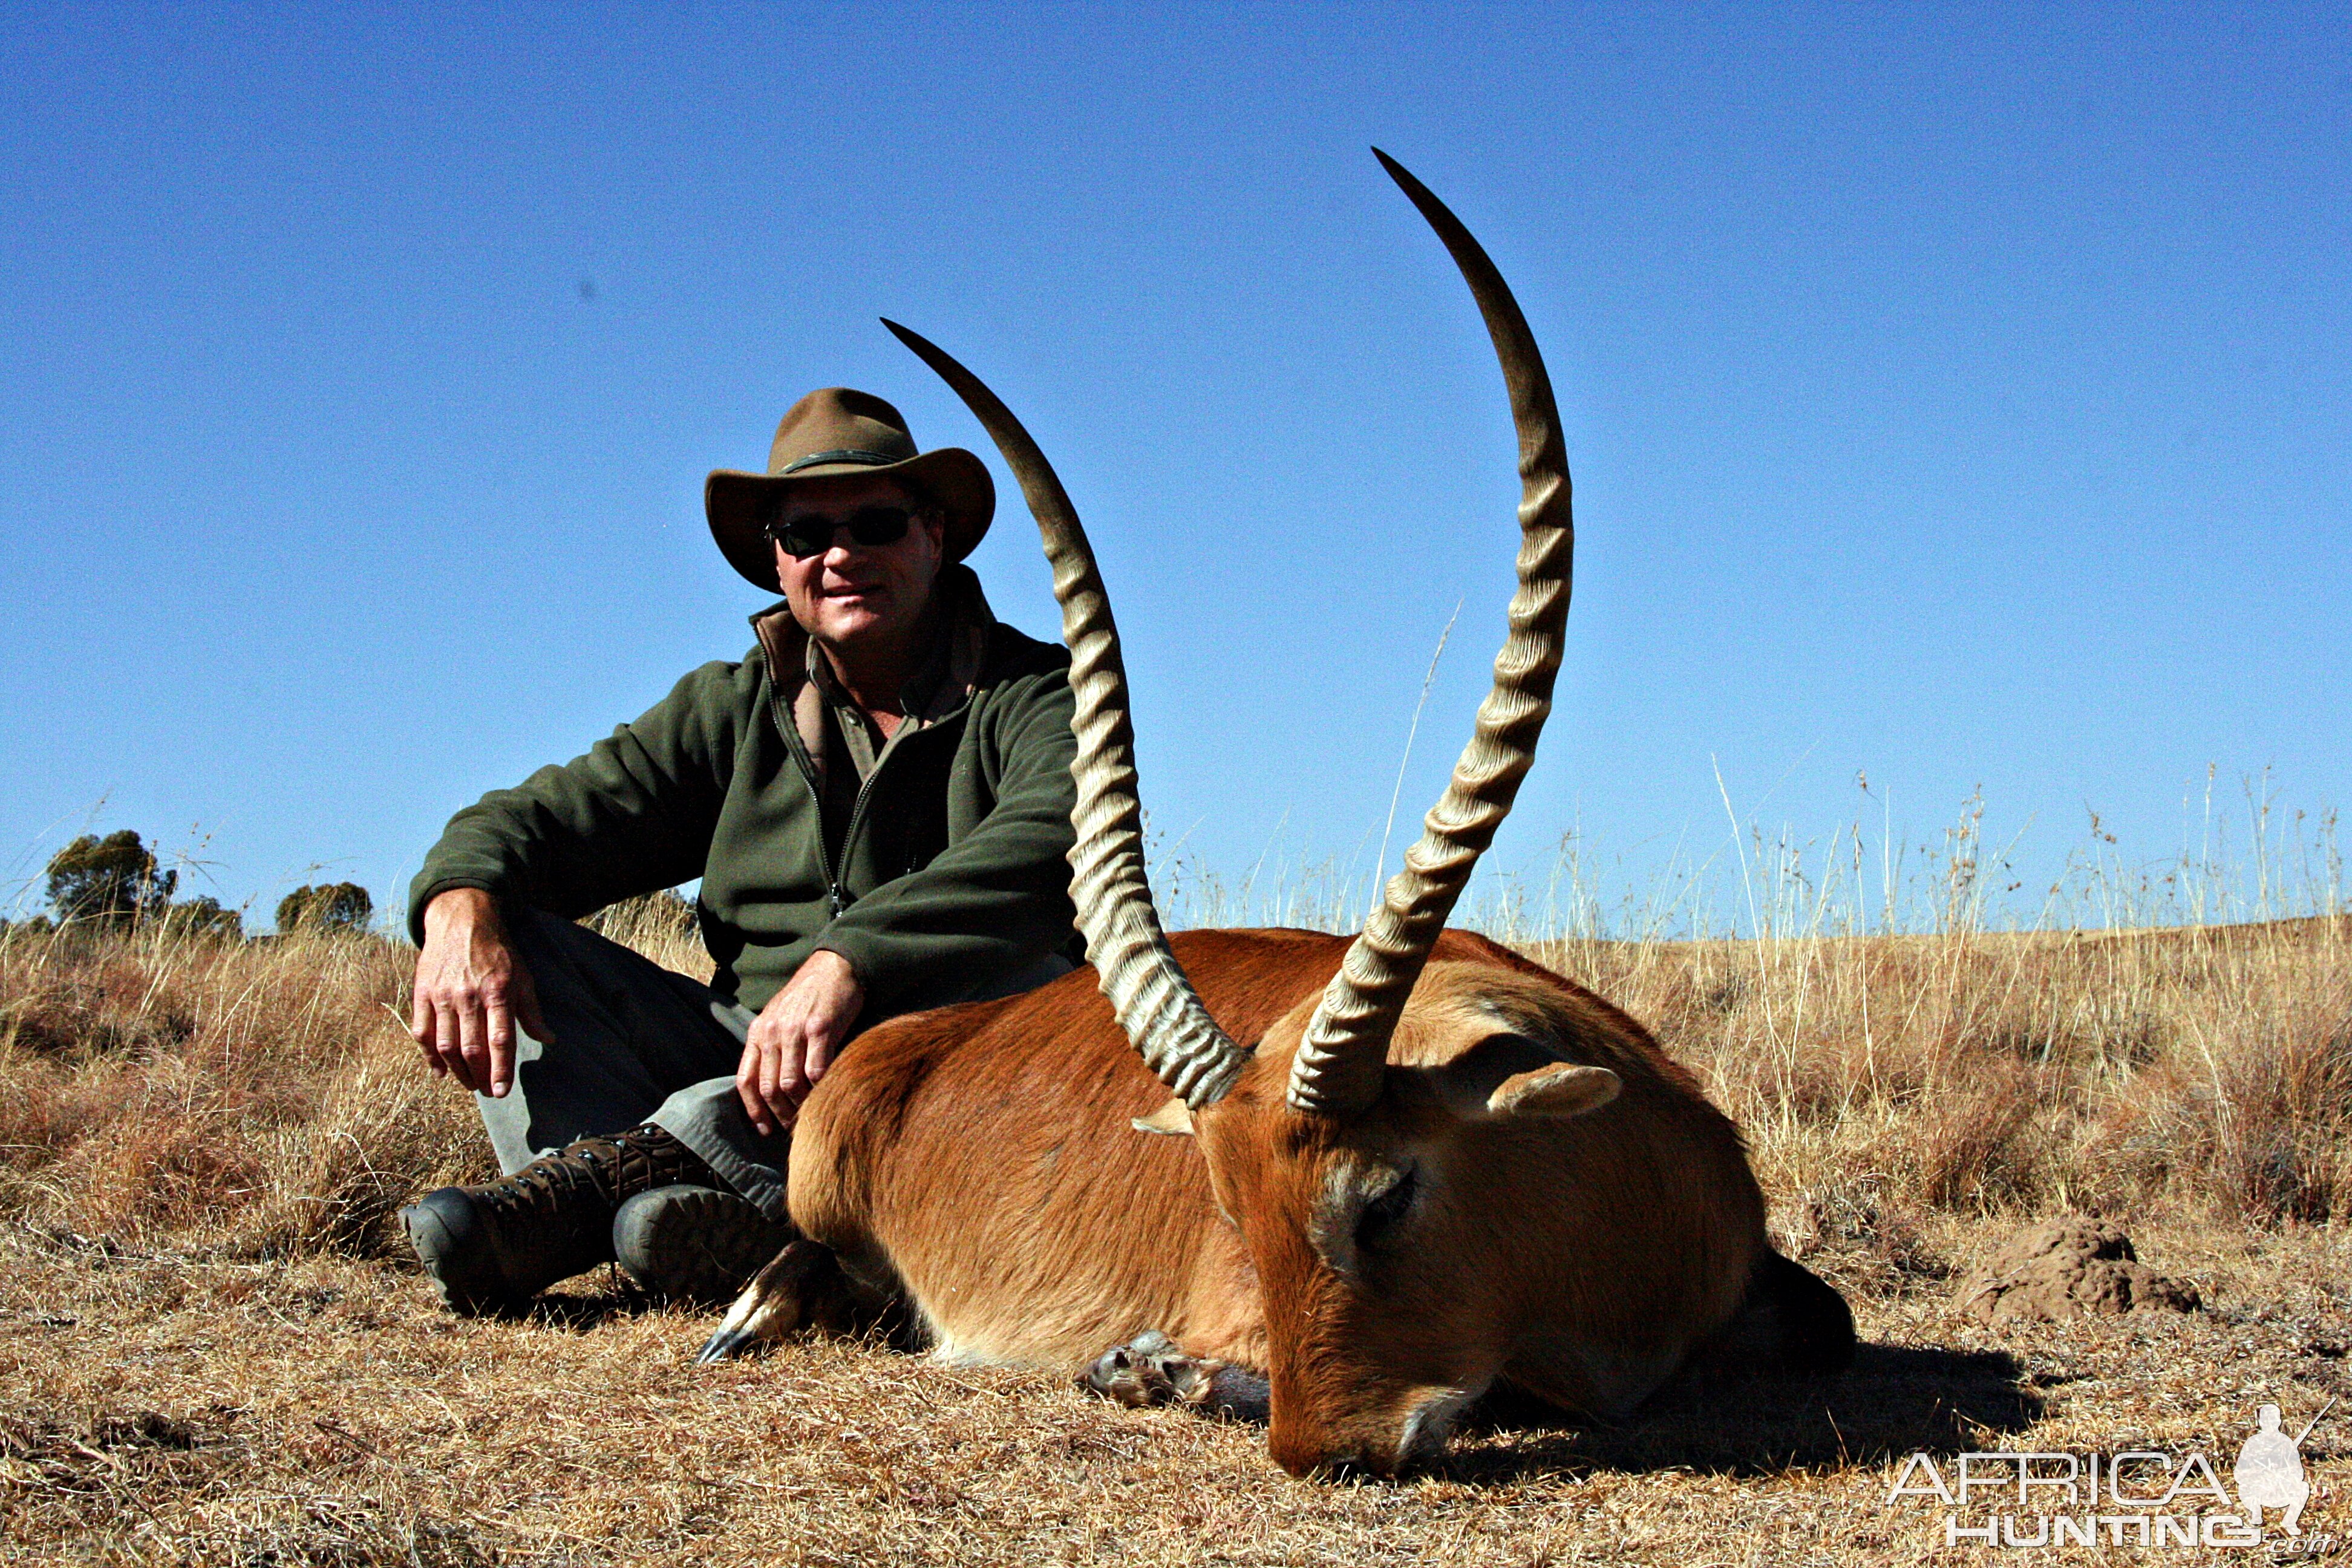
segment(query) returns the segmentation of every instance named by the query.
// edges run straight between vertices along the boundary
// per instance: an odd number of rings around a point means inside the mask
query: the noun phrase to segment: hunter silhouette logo
[[[1933,1499],[1943,1506],[1943,1544],[2013,1548],[2062,1545],[2258,1547],[2263,1542],[2265,1510],[2278,1510],[2277,1527],[2305,1552],[2335,1541],[2325,1533],[2303,1542],[2299,1521],[2311,1494],[2299,1447],[2333,1407],[2333,1400],[2291,1437],[2284,1429],[2276,1405],[2260,1406],[2255,1431],[2240,1448],[2232,1472],[2237,1507],[2204,1452],[2193,1449],[2179,1455],[2152,1449],[2086,1454],[2021,1451],[1971,1452],[1947,1457],[1942,1467],[1927,1452],[1910,1455],[1886,1495],[1889,1507],[1906,1497]]]
[[[2232,1472],[2247,1522],[2261,1529],[2264,1509],[2284,1509],[2281,1523],[2288,1536],[2300,1536],[2299,1519],[2310,1493],[2300,1453],[2300,1445],[2333,1405],[2333,1400],[2291,1440],[2281,1429],[2279,1406],[2266,1404],[2259,1408],[2257,1432],[2242,1447]]]

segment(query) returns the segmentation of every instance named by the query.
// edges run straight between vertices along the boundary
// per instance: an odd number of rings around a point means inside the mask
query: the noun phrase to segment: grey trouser
[[[552,1041],[542,1042],[517,1030],[515,1079],[505,1099],[476,1098],[501,1169],[508,1173],[582,1137],[614,1133],[651,1121],[677,1139],[771,1219],[784,1219],[790,1131],[763,1137],[754,1131],[737,1096],[734,1074],[755,1012],[579,925],[509,903],[505,910],[510,941],[531,978]],[[971,999],[1014,994],[1067,972],[1068,962],[1052,954],[1028,971],[973,988]]]

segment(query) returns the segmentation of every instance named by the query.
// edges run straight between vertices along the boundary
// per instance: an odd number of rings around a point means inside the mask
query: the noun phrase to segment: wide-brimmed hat
[[[771,592],[780,592],[772,544],[764,531],[779,503],[792,491],[824,479],[858,474],[889,475],[939,507],[945,513],[944,555],[948,562],[961,561],[983,538],[992,518],[995,488],[987,468],[973,453],[955,447],[919,452],[899,411],[878,396],[836,386],[812,392],[794,404],[779,423],[765,473],[714,470],[706,482],[706,513],[714,539],[729,561],[746,579]]]

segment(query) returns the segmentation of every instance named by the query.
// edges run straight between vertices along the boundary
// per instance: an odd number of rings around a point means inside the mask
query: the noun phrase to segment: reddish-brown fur
[[[1213,1016],[1256,1057],[1231,1096],[1192,1116],[1196,1136],[1154,1136],[1130,1125],[1170,1101],[1122,1035],[1087,969],[1022,996],[910,1016],[856,1040],[808,1100],[795,1133],[789,1187],[793,1221],[872,1296],[899,1296],[948,1357],[1073,1369],[1150,1329],[1165,1332],[1186,1354],[1261,1371],[1271,1379],[1273,1455],[1294,1471],[1345,1461],[1389,1470],[1441,1438],[1449,1411],[1498,1377],[1564,1404],[1610,1413],[1635,1404],[1731,1320],[1765,1251],[1762,1203],[1732,1127],[1636,1023],[1598,997],[1476,935],[1446,931],[1391,1047],[1381,1100],[1351,1121],[1303,1117],[1284,1104],[1283,1087],[1301,1027],[1348,943],[1316,932],[1261,931],[1184,932],[1174,949]],[[1609,1068],[1622,1083],[1616,1099],[1573,1120],[1486,1114],[1485,1095],[1509,1073],[1559,1059]],[[1386,1184],[1408,1205],[1393,1222],[1361,1209]]]

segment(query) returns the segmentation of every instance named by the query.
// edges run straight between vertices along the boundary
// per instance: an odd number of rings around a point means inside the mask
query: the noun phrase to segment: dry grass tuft
[[[385,1010],[404,1002],[414,953],[373,937],[306,935],[240,944],[142,934],[47,934],[0,942],[0,1212],[53,1231],[107,1236],[121,1246],[239,1257],[290,1256],[331,1247],[363,1257],[386,1249],[386,1216],[423,1184],[485,1169],[469,1107],[418,1073],[415,1049]]]
[[[2337,918],[2180,931],[1793,938],[1668,944],[1583,940],[1534,944],[1533,952],[1643,1018],[1746,1129],[1766,1184],[1786,1193],[1871,1175],[1878,1207],[2008,1216],[2074,1208],[2264,1225],[2344,1218],[2352,1188],[2352,921]]]

